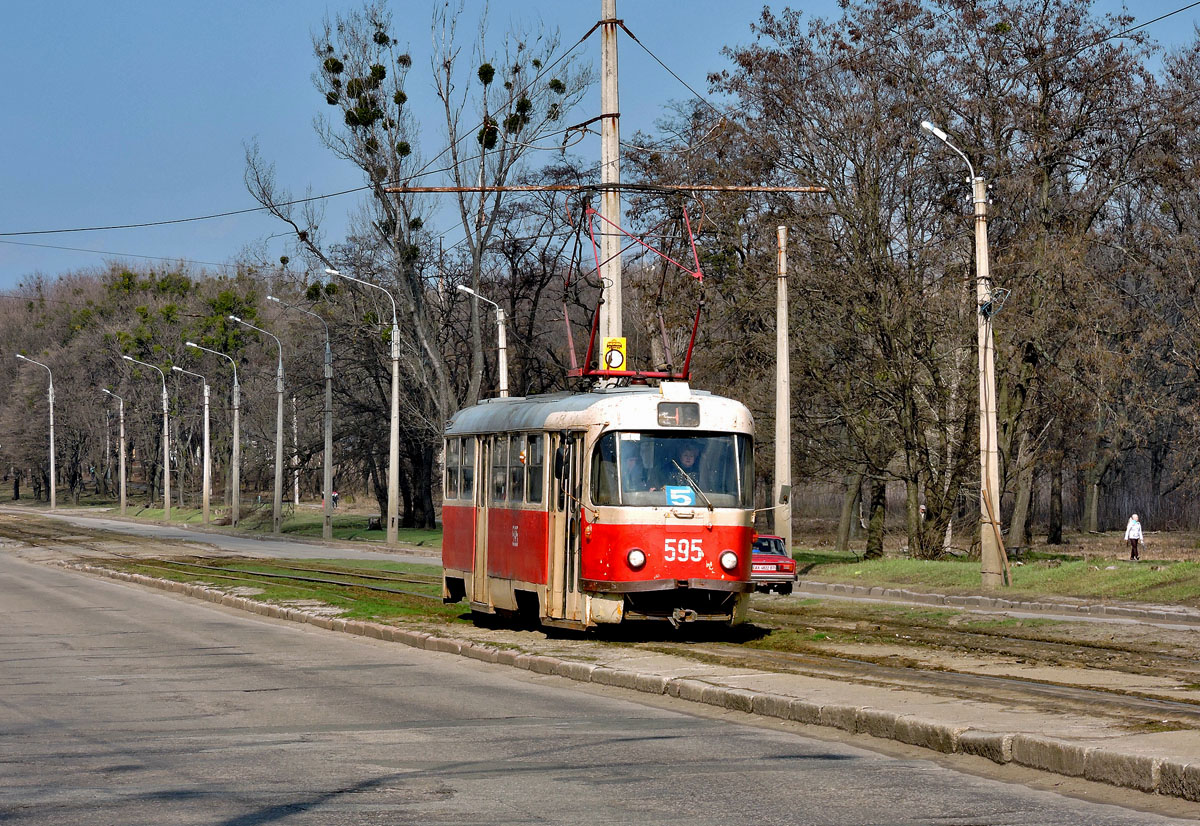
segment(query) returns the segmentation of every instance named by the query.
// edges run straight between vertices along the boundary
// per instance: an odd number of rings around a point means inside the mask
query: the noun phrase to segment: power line
[[[0,238],[41,235],[138,229],[204,221],[268,211],[271,207],[259,206],[181,218],[122,224],[21,231],[0,232]],[[950,10],[903,30],[886,39],[870,44],[854,54],[832,62],[799,81],[804,82],[834,69],[856,58],[864,56],[918,28],[923,27],[950,14]],[[1181,13],[1200,6],[1198,0],[1147,21],[1107,35],[1075,53],[1047,59],[1052,60],[1075,56],[1084,50],[1108,40],[1119,38]],[[721,116],[726,116],[716,106],[698,93],[639,40],[635,35],[622,25],[631,39],[700,101]],[[296,199],[272,205],[277,208],[313,202],[371,190],[370,184],[338,191]],[[579,47],[595,31],[595,26],[552,63],[542,69],[534,79],[526,86],[526,90]],[[449,171],[454,167],[430,169],[430,165],[450,151],[451,146],[447,146],[425,165],[406,179],[410,180]],[[132,254],[124,254],[128,257],[149,258],[159,260],[182,260]],[[668,137],[646,149],[661,147],[671,142]],[[566,133],[568,128],[548,133],[547,137]],[[465,140],[474,130],[465,130],[458,142]],[[230,266],[208,262],[195,262],[216,266]],[[585,175],[596,170],[597,166],[585,170]],[[91,252],[100,252],[80,249],[74,251]],[[472,160],[480,156],[476,155],[464,160]]]

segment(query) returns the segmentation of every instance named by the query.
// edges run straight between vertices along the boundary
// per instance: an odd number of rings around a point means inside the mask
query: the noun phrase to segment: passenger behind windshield
[[[697,476],[699,471],[698,462],[701,449],[694,441],[680,441],[674,451],[668,450],[664,451],[656,480],[650,490],[661,490],[668,486],[692,486],[698,483]]]

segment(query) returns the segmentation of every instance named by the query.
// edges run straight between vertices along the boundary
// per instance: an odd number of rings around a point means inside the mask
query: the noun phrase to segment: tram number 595
[[[703,561],[702,539],[668,538],[664,542],[664,561],[670,562],[674,561],[685,562],[689,561],[698,562]]]

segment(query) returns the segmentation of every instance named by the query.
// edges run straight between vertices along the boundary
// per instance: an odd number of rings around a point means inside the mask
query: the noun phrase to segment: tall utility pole
[[[276,395],[277,399],[273,499],[273,534],[281,534],[282,510],[283,445],[284,399],[284,372],[282,360],[282,343],[275,335],[236,316],[230,315],[229,319],[266,335],[276,341],[278,349],[278,358],[276,376]]]
[[[174,371],[200,378],[202,382],[203,392],[203,465],[202,516],[203,525],[208,526],[210,522],[210,496],[211,480],[209,394],[209,384],[203,375],[189,371],[177,366],[172,366]]]
[[[292,461],[293,471],[293,498],[294,506],[298,508],[300,504],[300,479],[298,447],[298,425],[297,402],[296,397],[293,393],[292,399],[293,449]]]
[[[960,156],[967,165],[973,189],[975,236],[979,401],[981,489],[980,526],[982,587],[987,591],[1008,584],[1008,565],[1001,534],[998,460],[997,421],[995,390],[992,288],[990,278],[987,227],[987,195],[985,178],[977,175],[967,156],[949,140],[948,134],[929,121],[922,121],[921,127],[932,134]]]
[[[53,376],[51,368],[47,365],[29,358],[20,354],[16,354],[16,358],[42,367],[48,371],[49,379],[48,399],[49,403],[49,452],[50,474],[49,482],[50,494],[50,510],[56,510],[56,467],[54,421],[54,404],[55,398],[53,382]]]
[[[398,523],[399,437],[399,335],[397,310],[395,300],[390,291],[378,285],[346,275],[335,269],[327,268],[326,273],[347,279],[382,292],[388,297],[392,304],[393,316],[391,332],[391,359],[392,371],[389,437],[388,495],[386,544],[393,546],[397,543]]]
[[[614,227],[621,225],[619,118],[616,0],[602,0],[602,19],[600,25],[602,40],[601,73],[601,215],[608,222],[601,239],[601,270],[603,303],[601,307],[599,328],[603,337],[622,337],[621,239]]]
[[[124,421],[124,403],[123,398],[102,387],[102,392],[118,400],[119,406],[119,486],[120,516],[126,516],[126,447]]]
[[[787,226],[778,226],[777,231],[777,354],[775,452],[775,533],[783,538],[785,548],[790,556],[792,545],[792,526],[790,498],[791,482],[790,373],[788,292],[787,285]]]
[[[170,451],[169,428],[169,412],[168,397],[164,372],[158,367],[123,354],[122,359],[153,369],[159,373],[162,381],[163,435],[163,480],[164,502],[164,522],[169,523],[171,506],[170,495]]]
[[[232,399],[232,431],[231,480],[231,526],[237,528],[240,518],[240,389],[235,360],[227,354],[201,346],[191,341],[187,341],[186,345],[190,347],[217,355],[229,361],[233,370]]]
[[[323,502],[323,518],[322,537],[327,540],[333,538],[332,527],[332,484],[333,434],[332,423],[333,410],[332,401],[332,383],[333,371],[329,328],[324,318],[316,313],[294,305],[289,304],[269,294],[267,298],[284,306],[315,318],[322,323],[325,334],[324,376],[325,388],[324,411]],[[296,503],[299,504],[298,476],[295,489]],[[295,413],[294,415],[294,434],[295,432]]]

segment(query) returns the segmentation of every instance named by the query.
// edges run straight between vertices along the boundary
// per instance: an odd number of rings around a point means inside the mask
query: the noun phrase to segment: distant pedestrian
[[[333,509],[337,509],[339,502],[339,494],[335,489],[331,494],[331,503]]]
[[[1136,513],[1130,517],[1126,528],[1124,537],[1130,544],[1131,555],[1130,561],[1140,561],[1139,548],[1139,543],[1143,537],[1142,526]]]

